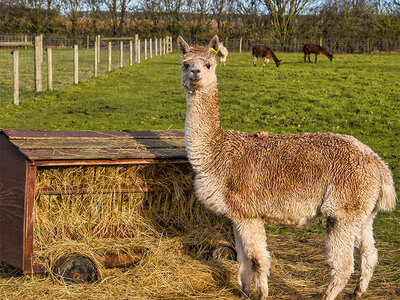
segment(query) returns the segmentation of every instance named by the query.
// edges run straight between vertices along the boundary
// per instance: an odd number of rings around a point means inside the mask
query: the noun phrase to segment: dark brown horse
[[[317,63],[317,59],[318,55],[322,54],[326,55],[332,62],[333,56],[334,55],[327,52],[327,51],[317,44],[306,44],[303,46],[304,58],[304,62],[306,62],[306,57],[308,54],[308,60],[311,64],[310,58],[310,54],[313,53],[315,54],[315,63]]]
[[[256,66],[256,62],[258,57],[263,57],[264,59],[263,66],[264,68],[267,61],[268,66],[271,56],[272,58],[275,62],[276,66],[279,67],[281,60],[278,60],[273,51],[269,48],[265,46],[261,45],[256,45],[252,48],[253,60],[253,64],[255,68]]]

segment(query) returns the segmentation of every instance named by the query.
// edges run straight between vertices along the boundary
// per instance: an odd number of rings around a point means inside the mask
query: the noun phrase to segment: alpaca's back
[[[225,59],[227,55],[228,57],[228,52],[227,48],[222,45],[220,45],[219,50],[217,53],[217,56],[225,57]]]
[[[372,150],[352,137],[334,134],[274,135],[263,134],[255,135],[226,131],[222,141],[216,144],[214,156],[224,164],[224,173],[220,172],[219,168],[209,168],[206,172],[213,177],[218,178],[218,190],[223,191],[228,211],[238,217],[256,217],[261,215],[273,222],[287,225],[302,226],[318,213],[322,212],[326,216],[351,208],[353,214],[357,214],[366,209],[371,212],[377,204],[382,188],[382,177],[392,177],[386,166]],[[394,203],[394,199],[390,197],[389,203]]]

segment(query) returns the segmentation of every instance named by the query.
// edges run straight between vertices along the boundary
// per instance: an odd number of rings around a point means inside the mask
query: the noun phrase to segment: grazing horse
[[[332,62],[333,56],[333,54],[328,53],[326,50],[319,45],[317,44],[306,44],[303,46],[304,58],[304,62],[306,62],[306,57],[308,54],[308,60],[311,64],[310,58],[310,54],[313,53],[315,54],[315,63],[317,63],[317,59],[318,55],[322,54],[326,55]]]
[[[259,56],[264,58],[263,66],[264,68],[267,61],[268,66],[271,56],[272,58],[275,62],[276,66],[279,67],[281,60],[278,59],[275,55],[273,51],[269,48],[265,46],[261,45],[256,45],[252,48],[253,62],[254,67],[256,67],[256,63],[257,59]]]

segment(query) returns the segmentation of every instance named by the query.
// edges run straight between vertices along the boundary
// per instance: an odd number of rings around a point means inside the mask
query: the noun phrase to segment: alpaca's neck
[[[193,165],[201,165],[204,158],[210,157],[215,149],[216,144],[220,139],[222,132],[219,115],[218,102],[218,92],[216,84],[206,91],[196,91],[192,93],[187,92],[187,111],[185,123],[185,140],[188,157]]]
[[[271,50],[271,55],[272,59],[276,62],[278,61],[278,59],[272,51]]]
[[[322,53],[329,58],[331,57],[331,54],[326,51],[325,49],[321,48],[322,49]]]

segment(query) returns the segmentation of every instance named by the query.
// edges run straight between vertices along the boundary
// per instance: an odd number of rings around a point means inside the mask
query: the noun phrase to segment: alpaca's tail
[[[381,191],[380,195],[376,204],[376,209],[386,211],[390,211],[394,209],[396,204],[396,194],[393,180],[392,175],[387,165],[383,162],[382,163],[381,171],[382,177],[382,182]]]

